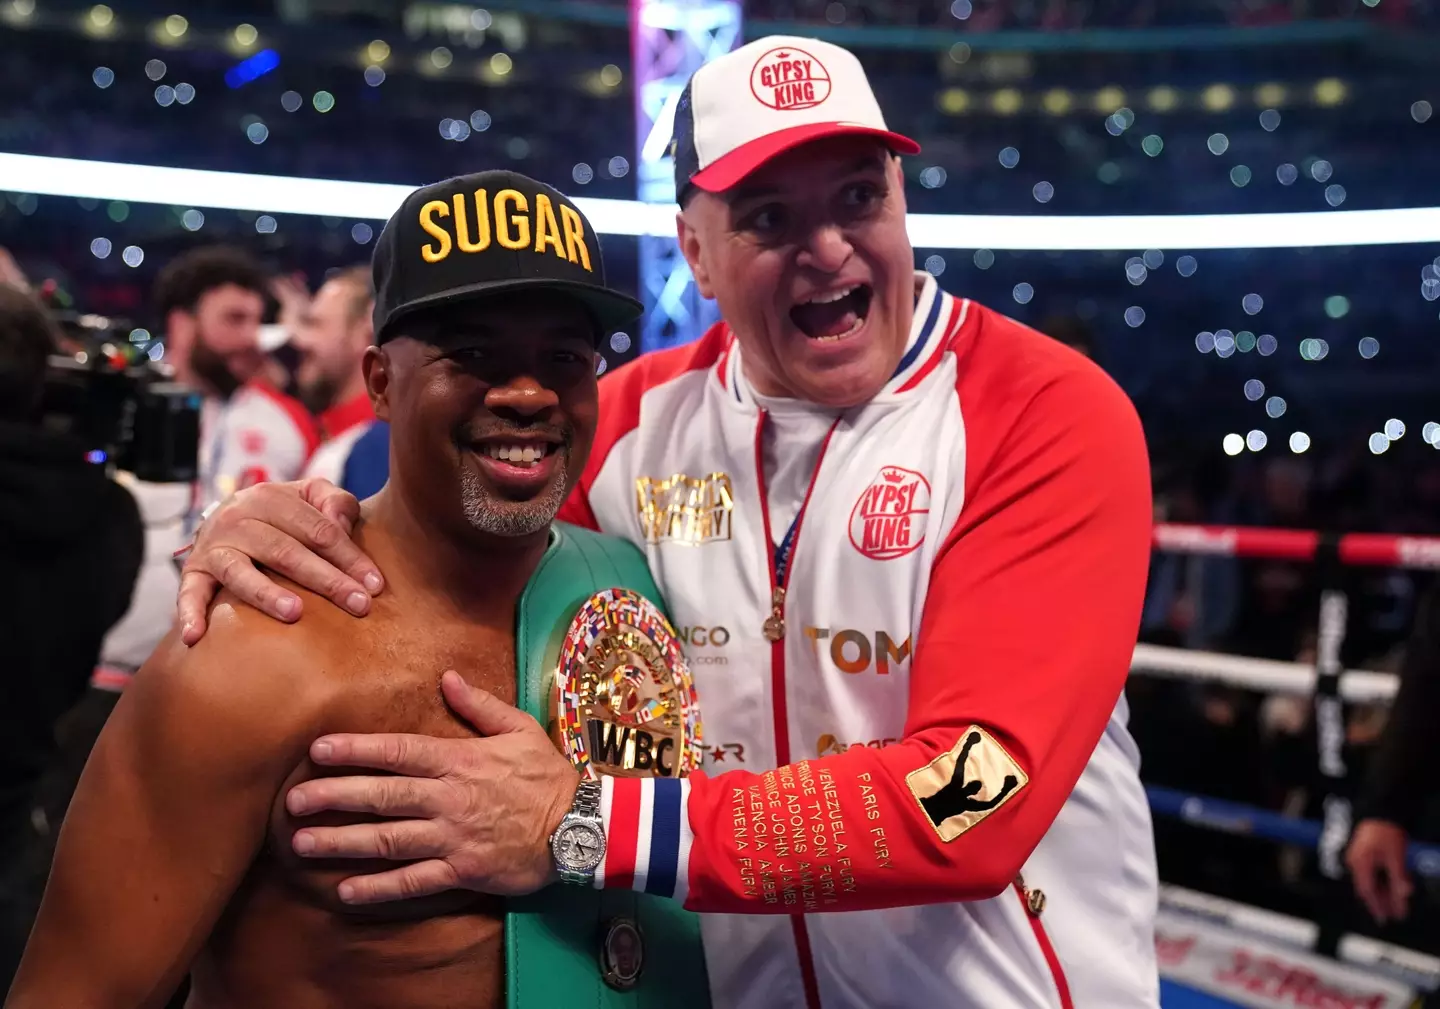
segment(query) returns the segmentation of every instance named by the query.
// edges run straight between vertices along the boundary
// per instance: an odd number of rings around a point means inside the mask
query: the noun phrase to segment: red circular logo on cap
[[[806,51],[791,47],[771,49],[761,56],[754,65],[750,79],[752,93],[760,103],[782,112],[814,107],[827,99],[831,92],[831,81],[829,73],[820,61]]]

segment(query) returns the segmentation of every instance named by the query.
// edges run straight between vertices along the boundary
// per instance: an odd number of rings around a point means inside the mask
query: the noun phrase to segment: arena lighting
[[[909,215],[911,241],[917,248],[1067,251],[1326,247],[1440,242],[1440,207],[1277,214],[1089,216]],[[413,187],[398,185],[195,170],[0,153],[0,191],[104,200],[372,220],[387,219]],[[601,234],[633,236],[674,236],[674,205],[576,197],[575,202]]]

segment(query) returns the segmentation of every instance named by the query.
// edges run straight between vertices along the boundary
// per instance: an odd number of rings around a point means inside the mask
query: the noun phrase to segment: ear
[[[687,211],[681,210],[676,217],[678,243],[695,280],[697,288],[703,297],[713,299],[714,296],[707,270],[702,261],[699,235],[695,226],[687,217]],[[691,201],[704,198],[698,193]]]
[[[372,346],[367,348],[361,363],[363,375],[373,408],[377,418],[388,422],[390,418],[388,398],[391,384],[391,359],[383,348]]]

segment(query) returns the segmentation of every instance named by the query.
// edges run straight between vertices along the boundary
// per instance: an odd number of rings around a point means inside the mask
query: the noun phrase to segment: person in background
[[[174,555],[190,537],[206,507],[240,489],[270,480],[291,480],[300,477],[319,440],[312,420],[301,403],[284,395],[261,376],[266,360],[260,337],[271,279],[265,269],[241,249],[219,246],[190,250],[168,263],[158,276],[154,294],[156,313],[164,323],[165,361],[174,369],[177,380],[204,393],[200,438],[199,479],[195,486],[147,484],[121,475],[138,502],[146,527],[146,559],[130,610],[107,638],[92,684],[112,693],[123,689],[130,677],[148,658],[174,622],[171,601],[179,584]]]
[[[1407,846],[1428,805],[1440,796],[1434,773],[1440,762],[1440,737],[1433,725],[1440,712],[1440,582],[1436,582],[1420,601],[1400,675],[1400,685],[1356,805],[1357,824],[1346,857],[1357,896],[1380,925],[1407,917],[1413,885],[1407,865]]]
[[[305,310],[289,342],[299,356],[295,376],[297,395],[308,410],[317,417],[324,442],[312,456],[304,475],[319,476],[339,484],[352,448],[376,419],[360,366],[365,353],[373,341],[372,313],[374,300],[370,270],[364,265],[351,267],[334,273],[319,289]]]
[[[36,788],[57,752],[56,721],[81,698],[100,651],[102,637],[127,609],[143,555],[144,532],[134,500],[99,467],[86,461],[86,444],[42,428],[38,413],[48,357],[60,336],[42,306],[25,292],[0,279],[0,636],[5,662],[0,678],[0,991],[10,985],[39,902],[49,864],[49,843],[35,823]],[[67,600],[62,614],[52,604],[59,598]]]

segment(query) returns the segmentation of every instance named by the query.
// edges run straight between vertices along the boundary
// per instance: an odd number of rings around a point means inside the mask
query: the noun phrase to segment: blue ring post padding
[[[1194,825],[1232,834],[1257,837],[1280,843],[1297,845],[1310,849],[1318,848],[1322,825],[1319,821],[1291,817],[1244,804],[1216,799],[1162,786],[1147,785],[1146,790],[1151,809],[1157,814],[1175,818]],[[1419,876],[1440,879],[1440,845],[1412,841],[1408,847],[1407,860],[1410,868]]]

